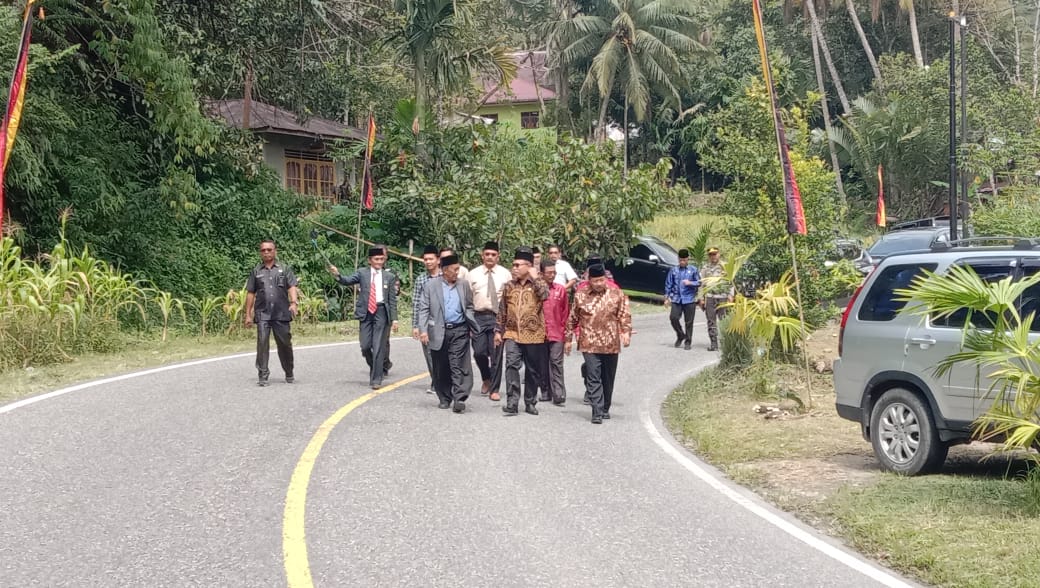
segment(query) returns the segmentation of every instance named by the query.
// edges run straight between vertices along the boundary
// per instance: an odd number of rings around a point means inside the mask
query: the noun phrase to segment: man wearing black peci
[[[340,284],[347,285],[360,284],[360,290],[355,307],[355,316],[360,322],[360,339],[361,351],[370,369],[369,385],[375,390],[381,387],[384,374],[386,348],[384,344],[385,335],[388,325],[392,331],[396,332],[398,327],[397,301],[395,287],[397,277],[391,270],[383,268],[387,258],[381,247],[371,247],[368,253],[369,267],[360,269],[348,276],[343,276],[335,266],[330,265],[328,269]]]
[[[441,275],[430,279],[423,290],[418,307],[419,340],[430,349],[433,363],[432,372],[433,384],[442,410],[451,407],[455,413],[463,413],[473,384],[470,350],[470,330],[478,328],[474,314],[472,290],[468,281],[459,278],[459,261],[456,255],[448,255],[441,259]]]

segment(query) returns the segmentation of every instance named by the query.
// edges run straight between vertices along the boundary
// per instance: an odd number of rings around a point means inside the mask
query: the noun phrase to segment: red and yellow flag
[[[370,210],[374,209],[374,186],[372,170],[372,158],[376,137],[376,126],[374,115],[370,114],[368,121],[367,132],[367,137],[362,186],[363,194],[362,203],[365,209]]]
[[[883,184],[883,176],[882,165],[879,163],[877,172],[878,180],[878,193],[876,219],[876,223],[878,227],[887,227],[887,216],[884,197]]]
[[[791,162],[786,136],[771,74],[762,19],[762,12],[760,0],[752,0],[752,6],[756,37],[760,53],[763,73],[769,96],[783,178],[783,183],[787,217],[787,230],[789,234],[806,234],[807,230],[800,193]]]
[[[27,80],[27,65],[33,15],[32,10],[35,0],[27,0],[25,10],[21,39],[14,72],[10,83],[7,106],[5,110],[2,125],[0,129],[0,235],[2,235],[2,227],[4,211],[4,199],[3,184],[4,174],[21,120],[22,107],[24,103]]]

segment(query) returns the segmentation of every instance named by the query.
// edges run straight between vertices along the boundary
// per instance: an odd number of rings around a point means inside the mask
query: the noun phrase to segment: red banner
[[[28,0],[26,6],[20,46],[15,68],[9,88],[8,101],[4,114],[2,126],[0,130],[0,237],[3,233],[4,203],[4,174],[21,120],[21,115],[25,97],[28,56],[33,16],[32,11],[34,0]]]
[[[368,122],[367,133],[367,137],[362,186],[363,195],[362,202],[365,209],[370,210],[374,209],[374,186],[372,170],[372,157],[376,136],[376,124],[374,119],[374,115],[370,114]]]
[[[760,0],[753,0],[752,5],[756,37],[761,57],[763,74],[768,92],[777,141],[779,157],[783,176],[783,186],[786,206],[787,224],[787,230],[789,234],[807,234],[807,229],[802,204],[800,192],[791,163],[785,130],[783,124],[770,69],[762,18]]]
[[[878,195],[877,202],[876,223],[878,227],[887,227],[887,214],[885,204],[883,186],[883,178],[882,165],[879,164],[877,173],[878,177]]]

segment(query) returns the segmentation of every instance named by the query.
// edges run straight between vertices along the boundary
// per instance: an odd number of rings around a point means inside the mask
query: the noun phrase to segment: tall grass
[[[85,247],[78,255],[70,251],[70,247],[63,235],[53,249],[38,260],[27,260],[11,238],[0,239],[0,341],[0,369],[71,360],[71,355],[91,351],[109,351],[121,345],[120,326],[135,315],[139,316],[142,323],[147,321],[145,284],[93,257]]]
[[[738,253],[747,248],[742,246],[736,251],[729,239],[727,228],[728,224],[727,216],[703,212],[691,212],[659,215],[643,226],[643,233],[661,238],[677,249],[684,248],[696,248],[706,229],[711,233],[706,245],[720,248],[726,253]]]

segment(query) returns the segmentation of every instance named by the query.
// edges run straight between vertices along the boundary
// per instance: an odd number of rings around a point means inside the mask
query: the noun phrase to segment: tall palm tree
[[[638,121],[643,122],[648,114],[652,90],[660,91],[666,101],[674,102],[677,109],[681,110],[680,93],[673,81],[683,78],[680,57],[707,51],[696,38],[697,25],[689,2],[678,0],[607,0],[599,14],[578,15],[561,24],[563,38],[572,39],[562,52],[562,57],[566,62],[573,63],[593,56],[581,90],[583,94],[595,90],[600,100],[598,132],[601,140],[605,135],[607,106],[615,84],[619,84],[625,103],[626,143],[628,106],[632,107]]]
[[[849,114],[851,110],[849,101],[838,73],[831,57],[830,51],[816,12],[814,0],[806,0],[805,5],[810,17],[810,23],[812,30],[812,36],[814,40],[818,45],[832,79],[837,94],[845,115]]]
[[[856,31],[872,69],[875,79],[881,80],[881,73],[877,61],[874,55],[868,39],[865,34],[858,16],[857,10],[853,0],[845,0],[846,9]]]
[[[478,76],[488,77],[507,85],[516,74],[516,63],[508,49],[496,40],[482,39],[474,24],[474,11],[479,3],[475,0],[395,0],[394,8],[404,18],[402,27],[391,34],[388,41],[395,44],[400,58],[412,63],[416,98],[416,119],[420,127],[426,119],[431,84],[441,92],[457,92],[472,84]]]

